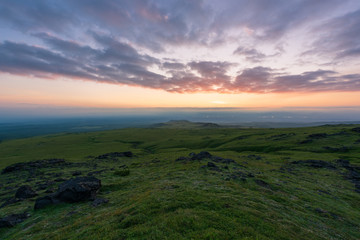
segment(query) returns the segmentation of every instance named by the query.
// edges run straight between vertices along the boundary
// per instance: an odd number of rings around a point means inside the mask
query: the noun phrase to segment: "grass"
[[[41,210],[33,211],[34,199],[26,200],[0,208],[0,217],[13,213],[28,211],[32,217],[12,228],[0,229],[0,239],[187,239],[360,239],[360,211],[359,206],[360,194],[355,191],[355,185],[344,177],[348,170],[338,166],[334,169],[314,168],[290,163],[299,160],[323,160],[335,164],[336,159],[347,159],[353,165],[360,165],[360,134],[351,130],[357,125],[344,125],[286,129],[251,129],[187,126],[183,121],[181,125],[142,129],[133,128],[98,132],[71,134],[59,134],[0,142],[0,168],[16,163],[51,158],[63,158],[70,162],[81,163],[62,168],[49,168],[39,169],[35,178],[27,183],[28,171],[0,175],[0,204],[14,195],[19,186],[27,184],[36,189],[39,184],[53,179],[52,174],[59,173],[62,178],[69,179],[74,171],[80,170],[85,175],[89,172],[99,171],[95,176],[103,181],[99,197],[108,198],[110,202],[93,208],[88,202],[55,205]],[[196,161],[174,161],[179,157],[208,150],[212,155],[232,159],[236,162],[228,164],[215,162],[220,171],[205,167],[211,159]],[[100,159],[95,157],[106,153],[132,151],[135,156],[131,158],[123,157]],[[327,133],[326,137],[312,140],[308,143],[300,143],[317,133]],[[247,174],[251,173],[254,177],[232,178],[240,172]],[[46,195],[43,190],[37,190],[40,196]],[[335,151],[345,146],[347,151]],[[259,180],[264,181],[267,185],[258,184]],[[51,188],[57,188],[57,181]]]

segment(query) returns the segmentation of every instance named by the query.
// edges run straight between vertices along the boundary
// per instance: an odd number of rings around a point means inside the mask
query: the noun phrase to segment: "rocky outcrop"
[[[50,205],[55,204],[60,202],[64,202],[71,203],[83,201],[94,200],[96,197],[96,195],[99,190],[101,186],[101,181],[94,177],[80,177],[71,179],[59,185],[58,191],[53,194],[38,198],[36,201],[34,208],[36,209],[40,209]]]

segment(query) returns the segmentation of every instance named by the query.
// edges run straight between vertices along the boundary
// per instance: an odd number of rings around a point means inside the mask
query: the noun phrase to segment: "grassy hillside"
[[[12,203],[0,208],[0,218],[12,213],[29,212],[31,217],[12,228],[0,228],[0,239],[351,239],[360,239],[360,184],[357,189],[357,174],[360,164],[360,125],[343,125],[285,129],[235,129],[201,125],[183,122],[144,129],[124,129],[98,132],[71,134],[61,134],[6,141],[0,142],[0,169],[15,163],[57,158],[64,158],[69,164],[59,167],[49,166],[29,171],[25,170],[0,175],[0,205],[13,198],[16,191],[22,185],[30,185],[40,196],[44,196],[64,180],[72,178],[75,172],[80,172],[83,177],[90,173],[102,181],[102,188],[97,196],[108,199],[109,203],[94,207],[88,202],[68,204],[63,203],[39,210],[33,210],[35,198]],[[193,153],[207,151],[214,156],[196,160],[192,159]],[[106,153],[131,151],[135,157],[117,157]],[[124,169],[129,170],[129,175],[123,173]]]

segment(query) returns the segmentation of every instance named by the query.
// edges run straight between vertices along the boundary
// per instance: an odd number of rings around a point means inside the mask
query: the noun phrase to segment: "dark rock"
[[[212,168],[219,168],[212,162],[208,162],[207,167]]]
[[[330,152],[347,152],[351,149],[349,147],[343,146],[338,148],[325,146],[324,148],[323,146],[324,149]]]
[[[26,185],[22,186],[16,191],[15,198],[22,199],[32,198],[38,195],[29,185]]]
[[[13,204],[18,202],[22,200],[14,198],[10,198],[6,200],[0,207],[1,208],[5,207],[5,206]]]
[[[357,127],[352,129],[350,130],[357,133],[360,133],[360,127]]]
[[[41,183],[37,185],[37,190],[44,190],[51,186],[55,184],[55,182],[53,181],[47,181],[42,183]]]
[[[186,161],[190,160],[190,158],[181,156],[181,157],[178,158],[174,161]]]
[[[227,159],[220,157],[216,156],[212,156],[214,157],[211,157],[211,160],[215,162],[227,164],[233,163],[237,163],[232,159]]]
[[[90,200],[94,200],[96,197],[96,195],[101,186],[101,181],[94,177],[79,177],[68,180],[60,185],[56,193],[49,195],[36,199],[34,209],[40,209],[45,207],[51,205],[61,202],[66,202],[71,203]]]
[[[90,204],[94,207],[96,207],[102,204],[107,203],[110,201],[107,199],[101,198],[97,198]]]
[[[304,140],[300,142],[300,144],[304,144],[311,143],[314,141],[310,139],[306,139],[308,140]]]
[[[60,185],[58,190],[55,195],[57,199],[58,199],[63,202],[76,202],[95,199],[97,193],[101,186],[101,181],[98,179],[94,177],[80,177],[72,179],[71,179],[61,184]]]
[[[253,160],[262,160],[262,157],[258,155],[250,154],[252,155],[248,155],[247,158]]]
[[[260,179],[256,179],[254,180],[256,184],[262,187],[269,188],[270,188],[270,185],[266,182]]]
[[[191,157],[191,160],[197,160],[210,159],[212,156],[209,152],[203,151],[197,154],[194,154],[192,153],[188,155]]]
[[[41,168],[51,167],[55,167],[59,165],[63,165],[66,164],[65,160],[63,159],[46,159],[44,160],[34,161],[30,162],[26,162],[13,164],[9,166],[2,170],[2,174],[18,171],[25,170],[35,170]]]
[[[57,178],[53,180],[55,181],[53,182],[62,182],[67,180],[64,178]]]
[[[122,157],[133,157],[133,153],[131,151],[127,151],[125,152],[114,152],[108,153],[101,155],[98,156],[94,159],[112,159]]]
[[[334,165],[331,163],[325,161],[319,160],[302,160],[298,161],[294,161],[290,163],[292,164],[296,164],[308,166],[308,167],[319,168],[336,169],[335,165]]]
[[[340,165],[341,167],[348,168],[350,167],[350,162],[347,160],[342,159],[338,159],[337,161],[336,159],[336,163]]]
[[[51,205],[58,203],[60,202],[53,196],[55,195],[49,195],[47,196],[41,197],[36,199],[36,201],[34,207],[35,210],[44,208]]]
[[[319,139],[328,137],[328,134],[324,133],[315,133],[317,134],[312,134],[308,135],[308,138],[311,139]]]
[[[96,174],[100,174],[106,170],[104,168],[103,170],[93,171],[88,173],[87,176],[92,176]]]
[[[78,176],[82,174],[82,172],[80,171],[76,171],[72,173],[72,176]]]
[[[30,215],[30,214],[25,212],[24,213],[16,214],[12,214],[5,217],[1,219],[0,220],[0,228],[9,227],[13,227],[17,224],[22,222],[31,216]]]

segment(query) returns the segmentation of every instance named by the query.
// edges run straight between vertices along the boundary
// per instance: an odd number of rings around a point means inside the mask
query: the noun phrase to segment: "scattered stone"
[[[53,182],[62,182],[67,180],[64,178],[57,178],[53,180],[55,181]]]
[[[80,171],[76,171],[72,173],[72,176],[77,176],[82,175],[82,172]]]
[[[335,165],[334,165],[331,163],[325,161],[319,160],[302,160],[298,161],[294,161],[290,163],[293,164],[298,164],[308,166],[308,167],[319,168],[336,169]]]
[[[360,127],[357,127],[352,129],[350,130],[357,133],[360,133]]]
[[[133,153],[131,151],[127,151],[125,152],[114,152],[108,153],[101,155],[98,156],[94,159],[112,159],[122,157],[133,157]]]
[[[311,143],[314,141],[310,139],[307,139],[302,141],[301,140],[300,144],[304,144]]]
[[[248,155],[247,158],[253,160],[262,160],[262,157],[258,155],[250,154],[252,155]]]
[[[96,207],[102,204],[108,203],[109,201],[108,199],[100,198],[96,198],[91,204],[91,206]]]
[[[186,161],[190,160],[190,158],[181,156],[181,157],[178,158],[174,161]]]
[[[77,178],[71,179],[61,184],[60,185],[58,190],[56,193],[56,198],[63,202],[77,202],[87,200],[91,200],[95,199],[97,193],[101,186],[101,181],[98,179],[94,177],[79,177]]]
[[[55,182],[53,181],[46,181],[46,182],[38,184],[37,190],[44,190],[51,186],[55,184]]]
[[[96,174],[100,174],[105,171],[106,171],[104,168],[103,170],[93,171],[88,173],[87,176],[92,176]]]
[[[17,171],[26,170],[35,170],[40,168],[55,167],[61,165],[65,165],[66,163],[64,159],[47,159],[43,160],[40,160],[36,161],[19,163],[13,164],[9,166],[2,170],[1,174],[9,173]]]
[[[328,137],[328,134],[324,133],[317,133],[315,134],[311,134],[307,136],[307,138],[312,139],[320,139]]]
[[[12,214],[5,217],[1,219],[0,220],[0,228],[10,227],[14,227],[17,224],[22,222],[31,216],[30,215],[30,214],[25,212],[24,213],[16,214]]]
[[[96,197],[96,195],[101,186],[101,181],[94,177],[79,177],[68,180],[60,185],[56,193],[42,197],[38,198],[35,203],[34,209],[40,209],[50,205],[62,202],[72,203],[77,202],[89,200],[94,200]]]
[[[351,149],[348,147],[344,146],[337,148],[325,146],[324,148],[323,146],[324,149],[329,151],[330,152],[347,152]]]
[[[198,160],[209,159],[213,156],[210,153],[205,151],[201,151],[201,152],[197,154],[193,153],[190,153],[189,155],[192,161],[193,160]]]
[[[266,188],[270,188],[270,185],[266,182],[260,179],[256,179],[254,180],[256,184],[262,187]]]
[[[25,199],[32,198],[38,195],[29,185],[25,185],[23,186],[22,186],[16,191],[15,198],[21,199]]]
[[[5,206],[13,204],[18,202],[22,200],[14,198],[13,198],[9,198],[5,200],[5,201],[0,207],[1,208],[5,207]]]
[[[46,195],[48,196],[41,197],[36,199],[36,201],[34,207],[35,210],[44,208],[46,207],[60,202],[52,195]]]

